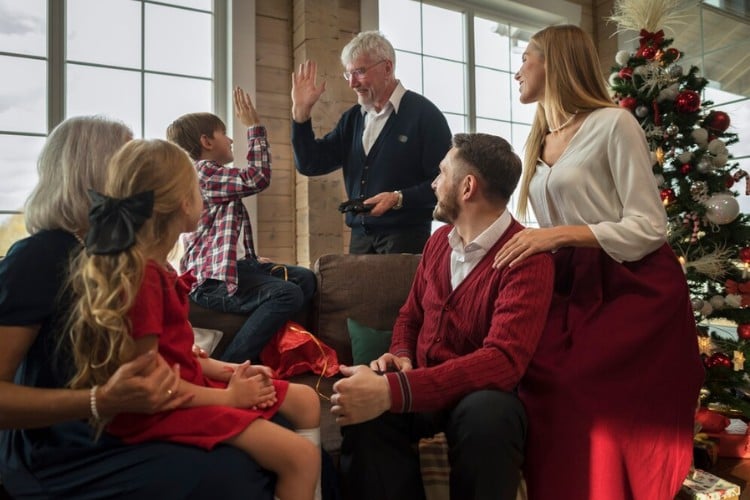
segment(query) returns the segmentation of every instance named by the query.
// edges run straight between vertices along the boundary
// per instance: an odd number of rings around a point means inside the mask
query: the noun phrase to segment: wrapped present
[[[740,487],[736,485],[702,470],[696,469],[688,475],[682,486],[677,498],[684,500],[738,500],[740,493]]]

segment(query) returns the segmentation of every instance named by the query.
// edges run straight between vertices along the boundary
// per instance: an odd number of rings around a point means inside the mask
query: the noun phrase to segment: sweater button
[[[439,343],[441,340],[440,336],[439,338],[438,336],[435,340],[436,343]]]

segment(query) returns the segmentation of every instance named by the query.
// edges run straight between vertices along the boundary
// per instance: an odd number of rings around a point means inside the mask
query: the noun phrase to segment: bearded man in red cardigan
[[[344,498],[362,500],[421,499],[425,496],[415,444],[420,438],[444,431],[449,445],[451,499],[515,499],[523,457],[526,415],[514,391],[523,375],[542,334],[553,291],[553,263],[549,253],[540,253],[502,269],[492,269],[493,257],[509,238],[524,228],[506,210],[521,173],[521,161],[505,139],[487,134],[456,134],[453,139],[453,146],[441,162],[439,176],[431,183],[438,199],[433,218],[447,223],[428,239],[409,295],[395,323],[390,351],[367,365],[340,368],[346,377],[335,384],[331,410],[342,429],[341,473]]]

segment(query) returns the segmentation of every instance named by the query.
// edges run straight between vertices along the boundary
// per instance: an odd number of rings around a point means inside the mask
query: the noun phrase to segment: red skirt
[[[203,406],[177,409],[152,415],[136,414],[119,414],[106,429],[112,434],[121,437],[125,443],[133,444],[150,441],[165,441],[195,446],[206,449],[211,449],[218,444],[240,433],[258,418],[269,419],[275,415],[285,398],[289,383],[282,380],[273,380],[277,398],[277,403],[266,409],[258,410],[220,406]],[[206,385],[218,388],[225,387],[225,383],[206,380]]]
[[[695,324],[684,274],[671,248],[667,244],[637,262],[617,263],[600,249],[566,248],[554,254],[556,266],[555,292],[547,325],[527,372],[519,387],[519,394],[526,408],[529,422],[524,472],[530,500],[640,499],[653,500],[674,498],[691,466],[694,416],[704,372],[697,346]]]

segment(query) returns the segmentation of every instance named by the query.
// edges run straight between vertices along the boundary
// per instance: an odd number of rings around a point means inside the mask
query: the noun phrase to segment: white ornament
[[[727,162],[729,158],[728,154],[724,153],[716,155],[713,159],[713,162],[716,167],[720,167],[724,166]]]
[[[671,88],[665,88],[660,91],[657,97],[658,102],[670,101],[675,99],[678,95],[678,91],[674,90]]]
[[[713,161],[707,156],[703,156],[696,166],[697,171],[704,174],[708,173],[712,171],[714,167]]]
[[[707,148],[710,153],[714,155],[722,154],[728,152],[727,148],[724,142],[719,139],[713,139],[708,143]]]
[[[615,60],[619,66],[625,66],[628,62],[630,58],[630,53],[625,50],[621,50],[617,52],[615,56]]]
[[[609,82],[610,86],[614,86],[620,83],[621,82],[621,78],[620,78],[618,73],[614,71],[609,77]]]
[[[683,164],[689,163],[692,159],[693,155],[693,153],[689,151],[686,151],[682,153],[677,157],[680,163]]]
[[[725,298],[725,304],[727,307],[736,308],[740,307],[741,303],[742,303],[742,299],[741,295],[737,294],[728,294]]]
[[[725,301],[724,297],[720,295],[716,295],[712,297],[711,297],[709,301],[712,306],[715,310],[724,307]]]
[[[683,67],[679,65],[675,65],[669,68],[669,75],[674,78],[678,78],[682,76],[683,72]]]
[[[703,148],[707,147],[708,141],[708,131],[703,128],[697,128],[691,132],[691,136],[697,145]]]
[[[740,212],[740,207],[738,202],[734,196],[728,192],[721,192],[713,195],[704,203],[707,208],[706,218],[712,223],[721,225],[729,223],[736,219]]]
[[[699,311],[703,308],[704,304],[704,300],[701,299],[696,297],[691,299],[691,305],[693,310],[695,311]]]
[[[713,311],[713,308],[709,302],[705,302],[703,306],[699,312],[703,315],[706,316],[710,315]]]
[[[648,107],[644,106],[640,105],[642,106],[638,106],[635,110],[635,113],[637,117],[642,118],[646,117],[649,113],[649,111]]]

